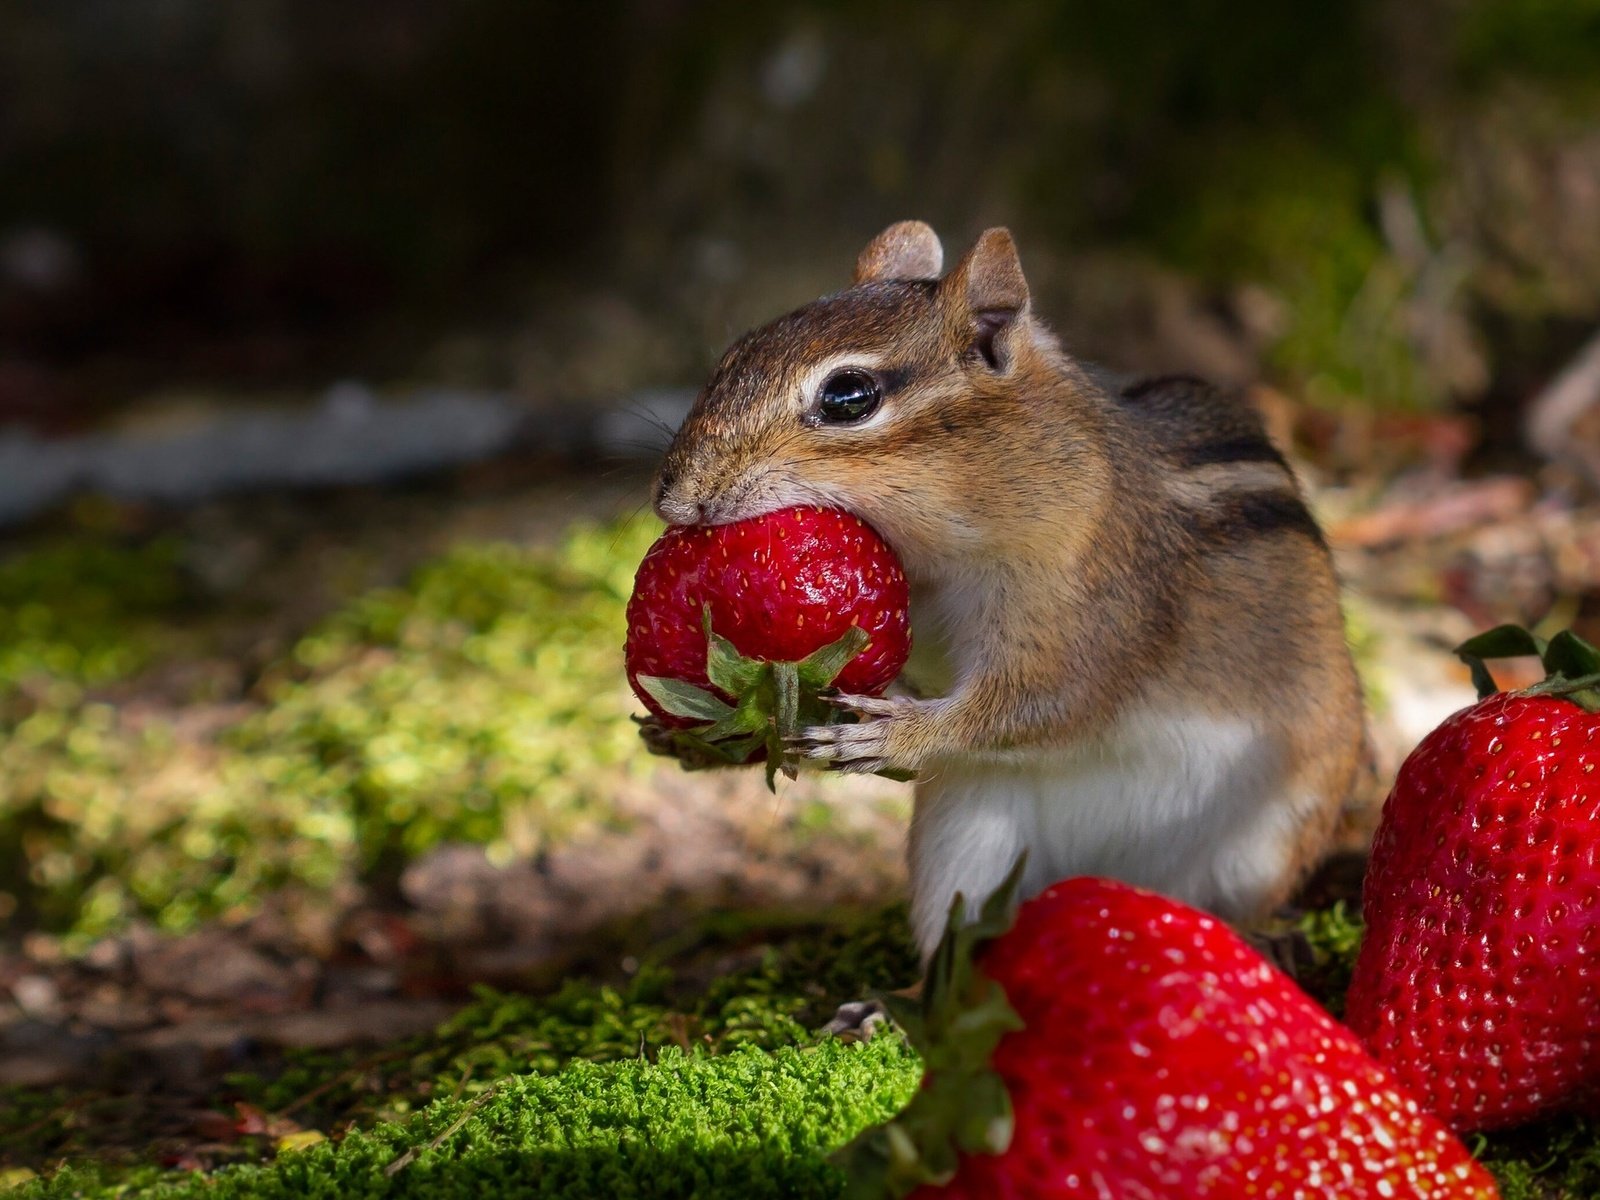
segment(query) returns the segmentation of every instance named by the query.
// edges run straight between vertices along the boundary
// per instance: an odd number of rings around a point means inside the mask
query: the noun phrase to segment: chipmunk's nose
[[[705,514],[701,505],[675,500],[658,500],[655,506],[656,513],[671,525],[694,525],[702,523]]]
[[[689,501],[673,494],[673,488],[677,481],[677,473],[671,465],[665,465],[658,476],[655,488],[654,509],[663,520],[674,525],[691,525],[700,523],[705,518],[702,504]]]

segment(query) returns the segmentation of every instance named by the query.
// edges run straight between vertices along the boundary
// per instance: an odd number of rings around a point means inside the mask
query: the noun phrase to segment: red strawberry
[[[1568,633],[1544,642],[1515,627],[1502,627],[1461,647],[1486,698],[1451,717],[1423,741],[1404,763],[1383,811],[1365,883],[1366,932],[1347,1001],[1346,1020],[1424,1104],[1459,1131],[1502,1127],[1600,1100],[1600,774],[1600,693],[1596,692],[1600,652]],[[1551,678],[1524,692],[1495,694],[1482,658],[1542,654]]]
[[[668,528],[639,566],[627,611],[626,661],[629,681],[641,701],[669,728],[701,727],[697,732],[732,761],[746,761],[765,750],[771,763],[781,759],[781,739],[801,726],[831,720],[835,712],[817,698],[827,685],[852,694],[879,695],[901,670],[909,653],[908,584],[897,557],[870,526],[849,512],[809,507],[786,509],[729,525]]]
[[[1115,1198],[1122,1200],[1389,1198],[1485,1200],[1498,1194],[1490,1178],[1438,1121],[1422,1112],[1350,1034],[1222,923],[1196,910],[1123,883],[1081,877],[1057,884],[1023,906],[1007,933],[1004,898],[991,899],[978,923],[948,934],[931,963],[922,1016],[907,1023],[927,1067],[922,1089],[897,1120],[858,1139],[843,1158],[856,1196],[915,1195],[921,1200]],[[972,966],[972,945],[991,940]]]

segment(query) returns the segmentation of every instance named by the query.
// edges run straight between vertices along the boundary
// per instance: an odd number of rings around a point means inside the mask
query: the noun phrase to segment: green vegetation
[[[899,1037],[885,1037],[860,1047],[829,1041],[807,1049],[789,1047],[770,1053],[747,1047],[716,1057],[669,1047],[653,1063],[637,1058],[605,1064],[578,1063],[557,1074],[506,1077],[476,1101],[437,1101],[405,1124],[387,1125],[281,1156],[268,1166],[234,1168],[121,1192],[124,1196],[170,1197],[541,1196],[554,1197],[824,1197],[838,1194],[840,1178],[824,1157],[868,1124],[884,1119],[909,1097],[920,1074],[919,1063]],[[47,1184],[26,1185],[20,1193],[27,1199],[102,1194],[94,1175],[65,1171]]]
[[[1220,283],[1260,282],[1272,286],[1282,306],[1285,326],[1268,351],[1271,366],[1315,402],[1362,402],[1386,409],[1424,407],[1443,400],[1438,380],[1430,378],[1411,337],[1406,314],[1417,284],[1415,273],[1391,256],[1369,214],[1380,168],[1364,171],[1343,155],[1295,137],[1255,138],[1220,147],[1192,206],[1181,207],[1160,236],[1174,260]],[[1391,167],[1395,187],[1406,178],[1397,165]]]
[[[298,1055],[276,1077],[231,1079],[230,1095],[338,1138],[350,1127],[364,1130],[308,1154],[283,1153],[272,1165],[228,1168],[213,1178],[237,1195],[299,1194],[310,1176],[360,1195],[363,1190],[491,1187],[520,1179],[540,1195],[586,1195],[597,1179],[617,1178],[618,1195],[759,1194],[828,1195],[835,1183],[821,1162],[825,1152],[903,1103],[918,1077],[915,1057],[896,1036],[856,1050],[812,1034],[839,1000],[910,982],[917,972],[902,910],[891,909],[838,928],[804,930],[760,954],[757,962],[689,991],[664,968],[645,966],[622,990],[573,981],[544,999],[486,993],[432,1034],[378,1051]],[[38,1164],[82,1156],[81,1121],[70,1107],[53,1116],[51,1097],[1,1108],[0,1143]],[[197,1185],[141,1162],[87,1161],[22,1195],[185,1195]],[[471,1113],[460,1135],[406,1168],[391,1185],[380,1169],[412,1147],[426,1146],[459,1117]],[[240,1141],[240,1160],[273,1152],[271,1136]],[[700,954],[725,955],[732,946],[710,928]]]
[[[1468,1140],[1474,1152],[1491,1169],[1500,1185],[1503,1200],[1587,1200],[1600,1194],[1600,1128],[1594,1121],[1575,1117],[1559,1119],[1531,1129]]]
[[[296,797],[296,837],[322,849],[294,874],[318,882],[354,852],[366,872],[395,863],[448,839],[488,844],[492,856],[534,850],[581,819],[606,819],[606,790],[619,782],[623,765],[640,759],[621,667],[623,612],[634,567],[657,530],[643,523],[630,531],[588,529],[572,535],[552,558],[504,546],[461,547],[420,571],[409,587],[366,597],[297,645],[291,666],[266,688],[269,707],[224,739],[232,758],[224,776],[259,795],[252,808],[282,794]]]
[[[896,1034],[853,1047],[811,1033],[839,1000],[904,983],[916,972],[902,912],[893,909],[841,928],[805,931],[696,991],[664,969],[647,965],[621,990],[573,981],[545,999],[486,993],[433,1034],[376,1052],[299,1055],[274,1079],[234,1078],[229,1093],[269,1113],[291,1113],[305,1131],[240,1140],[236,1164],[193,1176],[137,1161],[121,1165],[78,1154],[70,1116],[46,1132],[36,1104],[0,1123],[0,1141],[17,1146],[16,1131],[25,1130],[36,1162],[55,1162],[65,1153],[74,1165],[17,1189],[19,1200],[110,1197],[495,1195],[664,1197],[833,1196],[840,1183],[823,1160],[858,1130],[889,1115],[909,1098],[921,1070],[914,1054]],[[1600,1137],[1591,1122],[1568,1118],[1529,1130],[1475,1139],[1474,1148],[1500,1179],[1506,1200],[1583,1200],[1600,1193]],[[1301,927],[1316,962],[1304,981],[1325,1002],[1343,988],[1360,935],[1360,923],[1340,908],[1308,915]],[[724,954],[730,946],[714,936],[701,954]]]
[[[1359,915],[1351,913],[1345,902],[1339,900],[1329,908],[1310,912],[1301,919],[1299,931],[1310,947],[1312,962],[1301,969],[1298,982],[1336,1016],[1342,1016],[1353,965],[1363,933],[1363,926]]]
[[[1421,197],[1438,172],[1425,121],[1396,96],[1374,44],[1383,40],[1372,3],[1305,8],[1249,0],[1231,7],[1226,21],[1206,2],[1110,4],[1092,0],[1058,17],[1059,35],[1121,98],[1114,122],[1125,127],[1118,149],[1093,148],[1126,175],[1129,201],[1104,232],[1127,238],[1203,284],[1221,290],[1248,283],[1266,288],[1276,304],[1267,358],[1276,375],[1317,402],[1409,409],[1444,401],[1447,387],[1420,360],[1406,313],[1419,287],[1417,264],[1402,262],[1377,221],[1377,200],[1386,187]],[[1271,102],[1264,102],[1262,80],[1274,79]]]
[[[361,1053],[299,1054],[275,1078],[240,1077],[231,1081],[240,1096],[270,1112],[296,1107],[303,1119],[327,1129],[403,1117],[418,1101],[444,1090],[458,1096],[474,1097],[508,1072],[558,1072],[574,1061],[605,1062],[652,1055],[663,1045],[718,1053],[738,1047],[769,1049],[812,1042],[811,1030],[826,1020],[840,1001],[911,983],[918,973],[903,910],[893,909],[835,926],[791,932],[780,945],[767,947],[756,964],[729,972],[692,991],[666,966],[645,964],[623,989],[572,980],[550,997],[515,996],[488,991],[433,1033],[381,1052],[377,1063]],[[727,940],[708,927],[702,952],[728,949]],[[747,941],[753,931],[746,930],[736,940]]]
[[[1382,650],[1382,639],[1372,625],[1369,611],[1360,597],[1352,595],[1345,597],[1343,608],[1346,641],[1350,649],[1362,686],[1363,696],[1369,712],[1380,716],[1388,711],[1389,698],[1376,669]]]
[[[395,871],[407,858],[445,839],[477,840],[499,855],[531,851],[585,822],[613,820],[611,799],[639,759],[621,667],[622,615],[632,570],[655,530],[645,522],[626,529],[579,529],[552,553],[503,546],[463,546],[423,568],[407,587],[366,595],[304,637],[258,686],[252,713],[198,739],[161,712],[132,721],[88,687],[126,677],[153,660],[159,643],[154,618],[179,627],[198,600],[184,590],[174,549],[162,542],[138,551],[65,543],[23,555],[0,568],[0,632],[18,631],[0,661],[0,733],[9,748],[0,763],[0,890],[0,905],[36,926],[93,935],[142,914],[171,929],[247,905],[264,890],[294,883],[322,889],[354,871],[368,879]]]
[[[1600,81],[1595,74],[1597,48],[1600,44],[1600,5],[1593,0],[1478,0],[1464,9],[1465,19],[1456,34],[1454,51],[1458,70],[1466,80],[1479,85],[1510,75],[1558,81],[1570,87],[1593,89]]]
[[[122,678],[150,662],[164,636],[159,620],[174,613],[185,600],[178,543],[163,539],[128,547],[96,536],[65,540],[0,562],[0,713],[16,705],[18,691],[41,688],[56,704],[75,697],[83,687]]]

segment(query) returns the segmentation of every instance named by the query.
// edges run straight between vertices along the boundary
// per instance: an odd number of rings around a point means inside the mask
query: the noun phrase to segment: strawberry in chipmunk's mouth
[[[627,610],[626,662],[630,686],[664,728],[703,743],[726,762],[747,762],[765,755],[772,771],[784,758],[782,742],[803,726],[825,723],[838,715],[821,694],[826,690],[879,696],[902,669],[910,650],[909,589],[901,563],[876,531],[855,515],[835,509],[798,506],[719,526],[671,526],[644,557]]]

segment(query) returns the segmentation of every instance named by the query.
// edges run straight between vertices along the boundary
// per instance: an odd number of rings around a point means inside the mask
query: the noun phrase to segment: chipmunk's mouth
[[[766,497],[752,495],[755,485],[743,485],[733,495],[725,491],[697,501],[672,495],[670,489],[663,489],[657,496],[653,507],[658,516],[671,525],[712,527],[729,524],[754,517],[787,506],[782,503],[768,503]]]
[[[663,499],[653,505],[657,515],[672,526],[699,526],[712,527],[729,524],[759,516],[786,506],[782,504],[764,505],[750,505],[718,499],[698,503],[683,500]]]
[[[786,508],[816,501],[809,497],[800,498],[791,494],[797,490],[773,480],[771,476],[763,475],[747,479],[700,504],[700,519],[696,523],[708,526],[726,525],[762,516]]]
[[[739,482],[717,494],[697,502],[663,496],[654,505],[656,513],[670,524],[715,527],[754,519],[789,508],[814,506],[851,512],[874,525],[873,518],[849,498],[831,494],[827,488],[804,486],[776,474],[761,474]]]

